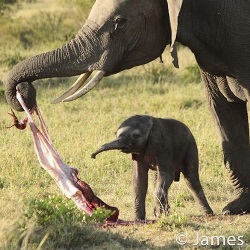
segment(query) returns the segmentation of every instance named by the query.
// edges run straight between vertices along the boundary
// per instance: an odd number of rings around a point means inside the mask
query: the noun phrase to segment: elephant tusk
[[[61,101],[63,102],[67,102],[75,100],[89,92],[92,89],[100,82],[105,75],[107,73],[104,71],[98,71],[92,79],[81,89],[76,92],[70,96]]]
[[[93,72],[86,72],[88,73],[81,74],[72,86],[63,94],[57,98],[52,101],[51,103],[54,104],[61,102],[68,97],[75,93],[86,81],[92,73]]]

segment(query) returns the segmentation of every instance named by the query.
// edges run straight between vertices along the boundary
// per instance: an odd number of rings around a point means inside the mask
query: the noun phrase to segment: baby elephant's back
[[[171,145],[173,152],[173,156],[174,160],[179,161],[181,161],[187,157],[189,153],[194,154],[193,157],[197,154],[197,148],[195,140],[193,135],[188,127],[183,123],[177,120],[173,119],[163,119],[164,121],[164,125],[166,132],[167,130],[166,136],[168,136],[172,145]]]

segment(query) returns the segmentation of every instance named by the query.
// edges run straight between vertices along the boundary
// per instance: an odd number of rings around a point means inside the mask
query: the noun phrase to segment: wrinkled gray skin
[[[135,115],[125,120],[119,127],[117,131],[117,139],[100,147],[96,152],[91,155],[94,159],[98,153],[109,150],[120,150],[124,153],[131,153],[133,161],[133,187],[135,211],[135,219],[140,220],[145,220],[145,201],[148,185],[148,171],[151,169],[156,171],[154,200],[155,204],[154,214],[159,217],[162,213],[166,213],[169,209],[168,198],[168,190],[173,181],[179,181],[180,173],[184,174],[185,181],[192,192],[196,201],[197,201],[205,213],[212,215],[213,213],[207,201],[200,183],[198,171],[199,166],[198,157],[198,152],[195,140],[192,134],[186,125],[174,119],[163,119],[147,116]]]
[[[5,81],[5,92],[8,103],[16,110],[22,110],[15,97],[17,85],[30,109],[35,103],[35,92],[31,85],[32,81],[43,78],[71,76],[94,70],[104,70],[107,76],[132,67],[146,63],[160,56],[167,44],[172,44],[176,41],[189,47],[195,56],[205,83],[208,100],[220,134],[225,164],[228,168],[235,190],[236,198],[223,209],[224,214],[238,214],[250,212],[250,153],[248,120],[246,103],[249,99],[250,83],[250,5],[248,0],[235,1],[229,0],[132,0],[96,0],[87,20],[74,39],[61,48],[28,59],[16,65],[10,72]],[[177,66],[176,50],[172,50],[173,57]]]

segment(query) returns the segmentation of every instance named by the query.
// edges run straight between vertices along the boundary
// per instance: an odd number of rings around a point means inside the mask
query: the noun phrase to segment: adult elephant
[[[223,209],[224,214],[238,214],[250,212],[250,154],[248,121],[246,103],[249,99],[250,81],[250,7],[249,0],[166,0],[96,0],[87,20],[74,39],[61,48],[35,56],[17,64],[8,75],[5,84],[6,97],[9,104],[16,110],[22,110],[15,97],[16,87],[20,90],[30,108],[35,104],[35,91],[31,83],[32,81],[43,78],[70,76],[85,73],[69,91],[55,101],[70,101],[82,96],[97,84],[101,78],[138,65],[144,64],[160,56],[167,44],[171,44],[171,53],[174,59],[174,65],[178,64],[174,42],[177,41],[189,47],[195,55],[205,83],[209,102],[218,127],[220,131],[225,163],[229,169],[231,178],[236,191],[236,198]],[[80,86],[94,70],[98,70],[97,74],[84,88],[79,90]]]

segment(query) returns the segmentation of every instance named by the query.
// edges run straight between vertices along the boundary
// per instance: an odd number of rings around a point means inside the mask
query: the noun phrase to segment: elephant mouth
[[[122,147],[124,148],[120,148],[120,150],[122,153],[126,153],[127,154],[132,153],[131,149],[127,147]]]
[[[85,73],[81,74],[77,80],[75,82],[67,91],[57,98],[52,101],[53,105],[54,104],[61,102],[69,102],[77,99],[86,94],[96,86],[102,79],[105,76],[106,72],[102,70],[98,70],[100,71],[97,71],[93,78],[88,82],[85,85],[85,83],[88,79],[92,73],[92,71]]]

